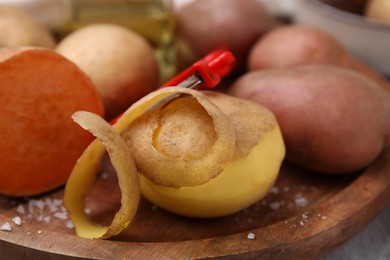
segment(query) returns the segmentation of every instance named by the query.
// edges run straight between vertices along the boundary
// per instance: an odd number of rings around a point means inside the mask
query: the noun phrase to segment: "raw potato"
[[[179,51],[182,57],[186,61],[183,66],[187,66],[207,54],[214,49],[223,47],[229,49],[237,59],[239,64],[243,66],[250,48],[256,40],[275,25],[275,19],[268,13],[260,2],[256,0],[197,0],[190,3],[179,10],[177,14],[177,19],[179,46]]]
[[[10,6],[0,5],[0,47],[19,47],[30,46],[41,47],[51,49],[55,48],[55,41],[49,30],[41,25],[32,17],[24,11],[14,7]]]
[[[370,18],[376,19],[376,20],[390,24],[390,1],[386,0],[369,0],[365,9],[365,15]]]
[[[138,34],[124,27],[118,25],[104,24],[96,24],[87,26],[72,33],[62,40],[56,48],[56,51],[75,63],[90,76],[96,87],[103,101],[106,111],[106,119],[110,120],[117,116],[124,111],[133,103],[156,88],[159,83],[159,76],[158,63],[154,55],[153,49],[147,41]]]
[[[64,203],[69,210],[78,235],[90,238],[107,238],[118,233],[128,226],[134,215],[134,207],[138,205],[138,185],[143,195],[163,208],[179,214],[198,217],[211,217],[229,214],[245,208],[266,195],[276,179],[285,154],[284,142],[277,122],[271,112],[258,104],[221,94],[205,93],[185,88],[167,87],[153,92],[138,101],[125,111],[112,127],[99,118],[88,113],[79,112],[72,117],[82,126],[99,137],[88,147],[75,165],[66,187],[64,197]],[[84,198],[93,183],[106,147],[117,173],[119,185],[121,189],[121,207],[109,227],[99,227],[84,213]],[[139,158],[145,155],[140,153],[152,151],[147,146],[154,146],[160,160],[156,160],[154,151],[146,155],[150,160],[145,163],[152,164],[153,171],[151,180],[141,175],[141,185],[137,179],[139,168],[141,174],[145,166]],[[151,182],[170,171],[174,169],[173,188]],[[209,169],[203,167],[202,176],[196,175],[198,170],[191,167],[192,161],[201,166],[207,165],[217,169],[216,174],[210,174]],[[157,126],[147,120],[157,114],[161,115]],[[167,104],[166,98],[179,94],[184,96]],[[177,134],[181,134],[185,144],[175,143]],[[190,166],[182,171],[174,171],[182,166]],[[182,157],[178,156],[177,147],[182,153]],[[195,179],[188,183],[188,177]],[[138,134],[143,141],[139,143]],[[168,134],[173,139],[169,142]],[[150,122],[153,133],[150,133]]]
[[[290,161],[312,170],[327,173],[350,173],[366,167],[380,154],[389,135],[390,125],[390,98],[375,82],[361,74],[341,67],[329,65],[308,65],[290,68],[267,70],[250,72],[237,80],[228,92],[235,96],[255,101],[270,109],[276,116],[280,125],[286,144],[287,151],[286,158]]]
[[[213,125],[216,121],[206,111],[193,97],[183,97],[172,102],[165,106],[160,110],[156,110],[139,118],[123,132],[123,136],[127,141],[141,174],[141,192],[146,198],[162,208],[177,214],[193,217],[214,217],[228,215],[241,210],[264,197],[272,186],[278,174],[285,152],[284,142],[277,122],[271,112],[258,104],[226,95],[213,92],[205,92],[207,98],[217,106],[227,117],[229,121],[234,127],[234,147],[224,149],[222,155],[212,160],[208,160],[218,140]],[[215,163],[219,164],[222,169],[218,171],[218,175],[202,183],[186,185],[178,187],[164,183],[148,176],[166,177],[165,171],[173,172],[176,167],[181,162],[188,166],[177,173],[175,180],[184,178],[188,176],[194,179],[198,176],[209,176]],[[203,161],[208,161],[207,167],[198,166],[191,169],[192,162]],[[220,160],[228,155],[228,160]],[[234,152],[231,156],[230,151]]]
[[[352,57],[334,37],[321,29],[313,27],[301,25],[288,25],[290,26],[279,27],[269,32],[256,42],[249,54],[248,63],[249,70],[258,70],[272,68],[281,68],[312,64],[331,64],[340,66],[355,70],[371,78],[377,82],[390,94],[390,84],[383,76],[362,62]]]
[[[51,190],[65,184],[77,159],[93,139],[91,135],[80,129],[71,119],[71,115],[78,110],[90,111],[99,115],[103,116],[104,112],[102,103],[91,80],[74,64],[53,51],[41,48],[20,48],[10,49],[0,48],[0,163],[1,167],[0,176],[0,193],[15,196],[28,196],[37,195]]]

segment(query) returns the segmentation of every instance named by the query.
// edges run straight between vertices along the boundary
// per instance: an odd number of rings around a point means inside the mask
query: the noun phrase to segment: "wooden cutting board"
[[[0,231],[0,259],[54,259],[82,258],[105,259],[194,259],[216,257],[225,257],[233,259],[297,259],[301,258],[310,259],[327,254],[351,237],[368,223],[390,201],[390,146],[383,153],[370,167],[359,173],[343,176],[327,176],[305,170],[287,163],[283,165],[278,179],[274,187],[265,199],[236,214],[225,217],[212,219],[192,219],[171,214],[143,200],[133,223],[121,234],[109,240],[90,240],[77,237],[70,225],[69,218],[61,205],[63,188],[36,198],[12,199],[4,196],[0,198],[0,225],[9,222],[12,231]],[[98,177],[91,193],[86,200],[89,213],[95,221],[103,224],[109,223],[118,206],[120,196],[115,175],[106,168]],[[12,222],[13,217],[20,217],[23,223],[19,226]]]

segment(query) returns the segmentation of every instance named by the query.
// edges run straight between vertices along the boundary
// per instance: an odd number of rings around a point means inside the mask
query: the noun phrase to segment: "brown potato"
[[[55,48],[55,40],[53,36],[47,28],[40,24],[32,17],[26,12],[22,10],[12,6],[0,5],[0,47],[21,47],[28,46],[41,47],[51,49]]]
[[[254,44],[249,54],[248,61],[248,69],[253,70],[272,68],[278,68],[296,66],[310,64],[331,64],[341,66],[355,70],[371,78],[381,85],[390,95],[390,84],[385,78],[373,69],[357,59],[352,57],[338,41],[330,34],[318,28],[302,25],[290,25],[277,28],[267,33]]]
[[[236,57],[240,63],[244,63],[250,48],[256,40],[275,25],[275,21],[258,0],[196,0],[181,8],[177,13],[177,29],[179,41],[179,50],[181,58],[185,60],[183,66],[187,67],[189,63],[194,62],[216,48],[223,47],[228,48]]]
[[[367,17],[386,23],[390,24],[390,1],[386,0],[369,0],[365,8],[364,13]]]
[[[55,50],[79,66],[93,81],[102,99],[106,112],[106,119],[112,119],[127,109],[131,104],[158,87],[159,81],[159,74],[158,63],[151,46],[142,36],[133,31],[122,26],[111,24],[93,24],[75,31],[67,36],[58,44]]]
[[[389,137],[390,121],[390,99],[386,92],[371,79],[355,71],[332,65],[317,64],[286,68],[250,72],[240,78],[234,83],[229,91],[232,95],[256,101],[268,108],[275,114],[281,128],[286,144],[287,151],[286,158],[290,161],[315,171],[326,173],[349,173],[361,169],[371,163],[381,152],[385,143],[385,139]]]

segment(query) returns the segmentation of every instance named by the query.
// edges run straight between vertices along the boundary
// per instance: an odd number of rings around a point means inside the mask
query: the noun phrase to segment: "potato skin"
[[[347,53],[341,45],[330,35],[317,28],[300,25],[287,26],[279,27],[269,32],[256,42],[249,54],[248,67],[251,70],[296,66],[308,64],[327,63],[325,64],[345,65],[348,61]]]
[[[271,110],[275,115],[280,125],[286,144],[287,152],[285,159],[312,170],[324,173],[350,173],[366,167],[380,154],[389,135],[390,125],[390,98],[383,89],[378,87],[376,83],[367,77],[354,71],[331,65],[308,65],[291,68],[278,69],[250,72],[238,79],[229,90],[229,94],[258,102]]]
[[[276,21],[267,11],[259,1],[255,0],[197,0],[188,4],[179,10],[177,14],[177,33],[180,41],[179,48],[183,60],[186,60],[183,66],[185,67],[217,48],[228,48],[238,60],[239,64],[245,66],[248,51],[258,38],[271,29],[276,25]]]
[[[378,20],[379,21],[390,24],[390,2],[387,0],[369,0],[365,8],[364,13],[367,17]]]
[[[248,66],[249,70],[255,70],[271,68],[281,68],[312,64],[331,64],[340,66],[354,70],[367,76],[374,80],[390,94],[390,84],[382,75],[361,61],[351,56],[348,52],[333,36],[319,28],[305,25],[289,25],[278,27],[267,33],[255,43],[249,53],[248,62]]]

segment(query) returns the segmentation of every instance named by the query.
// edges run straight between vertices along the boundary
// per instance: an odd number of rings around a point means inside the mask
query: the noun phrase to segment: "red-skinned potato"
[[[390,123],[390,98],[382,88],[378,87],[377,83],[365,76],[352,70],[332,65],[316,64],[287,68],[273,69],[250,72],[239,78],[229,89],[229,94],[258,102],[272,111],[275,115],[280,125],[287,149],[286,158],[290,161],[314,171],[337,174],[354,172],[367,166],[380,154],[389,135]]]
[[[279,68],[288,67],[311,64],[331,64],[353,69],[371,78],[381,85],[390,95],[390,84],[385,78],[373,69],[359,60],[351,56],[343,46],[330,34],[318,28],[304,25],[290,25],[279,27],[267,33],[254,44],[249,54],[248,61],[248,69],[255,70],[271,68]]]
[[[181,66],[185,67],[197,60],[216,48],[224,47],[230,50],[241,64],[245,65],[245,61],[249,50],[256,40],[275,26],[275,19],[268,13],[260,2],[256,0],[196,0],[186,5],[177,12],[177,30],[179,42],[179,52],[182,65]]]

